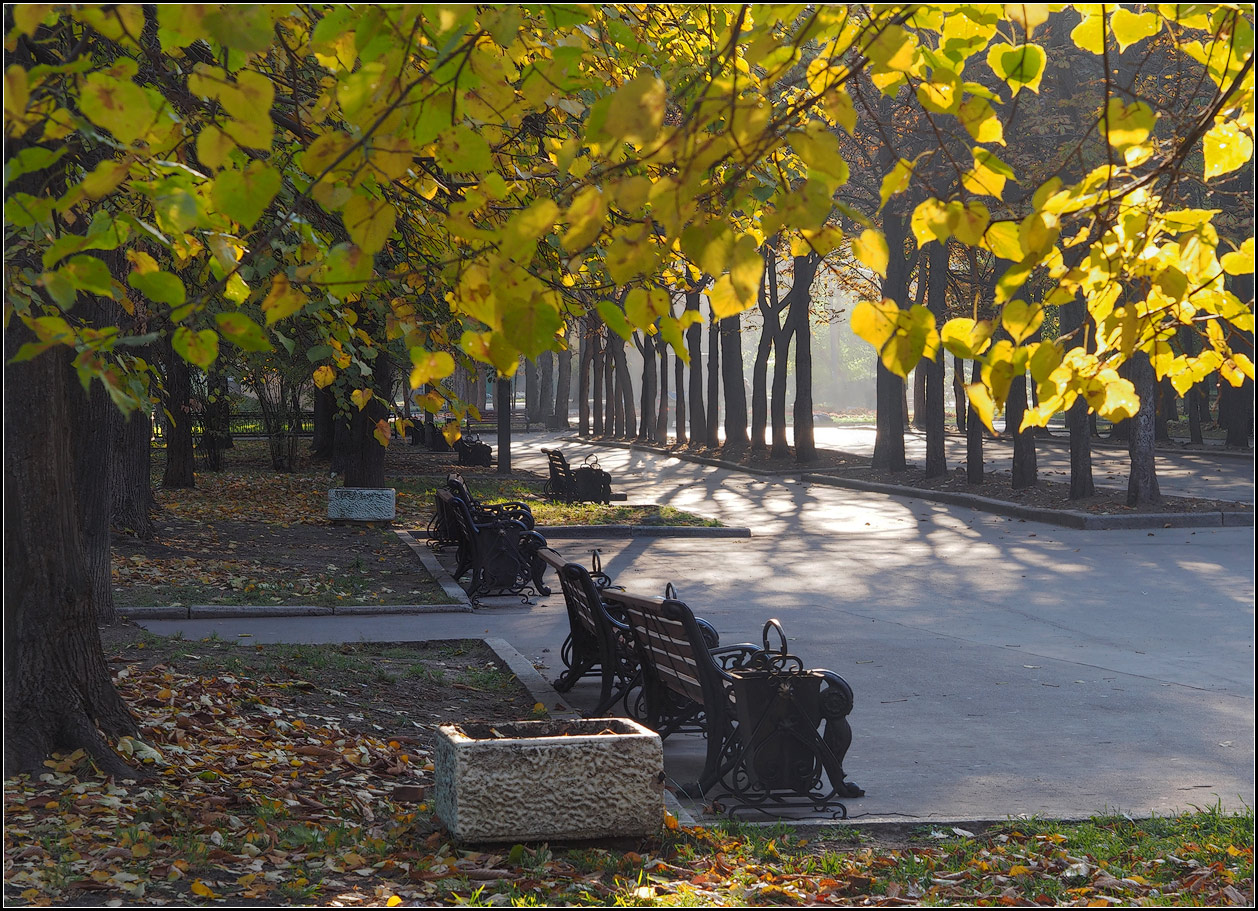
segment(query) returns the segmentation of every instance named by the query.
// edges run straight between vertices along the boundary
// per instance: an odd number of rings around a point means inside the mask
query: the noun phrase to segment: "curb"
[[[535,702],[546,706],[548,714],[552,717],[564,719],[580,719],[584,717],[574,708],[543,678],[530,661],[504,639],[498,638],[484,638],[482,641],[497,654],[499,658],[525,687]]]
[[[194,605],[185,607],[143,606],[117,608],[118,614],[134,619],[157,620],[210,619],[239,619],[284,617],[389,615],[413,615],[437,613],[470,612],[472,608],[457,604],[439,604],[435,605],[349,605],[335,608],[297,605],[287,606]]]
[[[537,530],[546,537],[567,538],[642,537],[704,537],[727,538],[751,538],[750,527],[671,526],[609,525],[567,525],[565,526],[539,526]]]
[[[641,443],[612,440],[592,440],[570,436],[560,438],[562,442],[649,452],[690,462],[737,471],[752,475],[775,478],[791,477],[803,470],[797,466],[787,469],[763,469],[747,467],[729,461],[677,451]],[[851,458],[860,458],[852,454]],[[840,454],[849,455],[837,450]]]
[[[1096,515],[1074,511],[1053,510],[1031,507],[966,493],[929,490],[815,474],[806,474],[801,477],[804,482],[946,503],[975,509],[990,513],[1083,530],[1104,530],[1158,528],[1182,528],[1254,526],[1253,513],[1234,511],[1191,513],[1149,513],[1118,515]]]
[[[419,542],[407,531],[394,529],[395,533],[416,555],[424,567],[450,598],[468,612],[473,612],[473,606],[466,592],[441,565],[436,556],[431,550]]]

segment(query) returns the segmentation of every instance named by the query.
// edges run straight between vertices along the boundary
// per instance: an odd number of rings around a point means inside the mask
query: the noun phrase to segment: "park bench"
[[[567,502],[589,502],[608,503],[612,501],[626,501],[627,495],[611,493],[610,475],[599,467],[596,459],[587,456],[586,463],[574,470],[570,466],[561,450],[543,448],[542,452],[547,455],[549,467],[549,479],[543,491],[551,498]]]
[[[475,436],[465,434],[455,441],[453,448],[457,455],[459,466],[491,467],[493,460],[492,448],[487,444],[482,442]]]
[[[447,476],[446,485],[449,490],[468,504],[475,518],[486,520],[504,518],[517,520],[531,531],[536,525],[529,505],[519,501],[509,501],[491,504],[481,502],[474,498],[461,474],[453,472]]]
[[[799,657],[787,655],[785,635],[775,619],[765,624],[762,647],[741,645],[712,650],[689,606],[674,597],[656,598],[609,590],[601,594],[609,610],[623,610],[641,669],[640,706],[634,714],[663,737],[680,732],[701,732],[707,739],[707,751],[697,788],[704,794],[720,789],[746,804],[774,803],[823,809],[837,806],[845,818],[846,809],[837,798],[862,796],[864,792],[845,778],[842,762],[850,745],[851,732],[847,717],[854,701],[851,688],[842,677],[827,670],[805,670]],[[769,632],[775,628],[782,640],[778,649],[770,647]]]
[[[465,501],[447,489],[439,489],[436,494],[438,516],[443,527],[442,534],[448,534],[456,548],[456,568],[453,575],[456,580],[471,572],[468,594],[474,598],[479,594],[498,593],[520,594],[529,584],[539,585],[543,565],[536,554],[547,545],[545,539],[516,519],[484,517],[478,521]]]

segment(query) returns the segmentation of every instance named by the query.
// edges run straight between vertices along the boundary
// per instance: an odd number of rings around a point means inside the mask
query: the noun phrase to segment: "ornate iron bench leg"
[[[822,740],[837,763],[837,768],[827,768],[832,785],[839,796],[853,798],[864,796],[865,792],[854,783],[847,781],[842,764],[852,740],[852,732],[847,718],[853,707],[853,694],[851,688],[843,678],[830,672],[824,672],[825,676],[822,689],[820,706],[825,725]]]

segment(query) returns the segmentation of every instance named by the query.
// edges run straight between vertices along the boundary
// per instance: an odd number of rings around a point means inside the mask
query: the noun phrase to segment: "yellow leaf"
[[[601,191],[596,187],[586,187],[577,194],[566,212],[564,217],[569,226],[563,237],[564,248],[570,253],[578,252],[588,246],[600,233],[607,215],[607,204]]]
[[[319,367],[314,371],[313,378],[316,387],[322,389],[330,385],[335,379],[335,370],[330,366],[324,365]]]
[[[1023,865],[1014,865],[1008,870],[1008,875],[1015,876],[1025,875],[1031,872],[1029,868]]]
[[[388,899],[386,903],[386,907],[395,907],[402,904],[402,900],[399,896],[395,895],[391,895]]]
[[[1251,159],[1253,152],[1253,142],[1234,121],[1217,124],[1203,136],[1204,176],[1206,180],[1238,169]]]
[[[461,431],[457,421],[451,421],[442,426],[442,433],[447,443],[451,446],[461,438]]]
[[[1149,105],[1138,101],[1129,106],[1124,104],[1121,99],[1114,97],[1109,99],[1106,109],[1105,125],[1109,143],[1117,149],[1121,150],[1144,143],[1155,126],[1156,116]]]
[[[424,349],[416,347],[410,349],[410,355],[414,368],[410,377],[410,385],[413,390],[433,381],[443,379],[449,376],[454,372],[455,366],[452,356],[447,352],[429,352]]]
[[[1006,331],[1012,336],[1015,343],[1020,343],[1033,334],[1042,325],[1044,317],[1043,307],[1038,304],[1030,304],[1019,299],[1014,299],[1005,304],[1001,314],[1001,322]]]
[[[1120,6],[1112,15],[1110,25],[1121,52],[1131,45],[1157,34],[1161,28],[1161,17],[1156,13],[1151,11],[1138,14]]]
[[[972,96],[957,109],[957,117],[976,142],[1005,145],[1002,123],[988,100],[978,96]]]
[[[756,303],[754,294],[749,298],[743,297],[729,274],[719,277],[707,293],[712,309],[713,317],[717,320],[740,313]]]
[[[369,389],[356,389],[351,392],[351,399],[360,411],[363,410],[373,397],[373,392]]]
[[[885,278],[890,256],[888,245],[882,233],[872,228],[864,230],[859,238],[854,239],[852,245],[854,254],[861,262],[879,275]]]
[[[220,896],[198,879],[191,884],[190,889],[194,894],[208,898],[216,899],[222,896]]]
[[[985,232],[982,246],[992,252],[998,258],[1015,262],[1021,261],[1023,254],[1022,247],[1019,238],[1019,227],[1017,223],[1006,221],[991,223]]]
[[[981,382],[967,384],[965,388],[968,400],[990,433],[997,435],[993,425],[995,407],[994,402],[989,391]]]
[[[387,242],[396,222],[396,209],[386,201],[363,195],[353,195],[345,205],[342,214],[343,221],[352,241],[366,254],[373,254],[382,250]]]
[[[1081,49],[1100,56],[1104,49],[1106,18],[1099,14],[1084,15],[1080,24],[1073,29],[1070,36],[1073,42]]]
[[[306,304],[306,297],[298,290],[291,287],[288,277],[285,273],[279,272],[273,277],[271,291],[261,304],[261,308],[266,317],[266,324],[269,326],[299,311]]]
[[[380,419],[376,424],[373,431],[373,435],[382,447],[388,447],[391,437],[391,429],[387,419]]]
[[[988,347],[995,325],[989,320],[976,321],[970,318],[955,318],[947,322],[940,332],[942,343],[947,350],[960,357],[968,359],[976,358]]]
[[[1237,250],[1227,253],[1220,257],[1220,263],[1226,273],[1233,275],[1252,274],[1255,269],[1255,242],[1253,237],[1248,237]]]
[[[913,164],[901,158],[892,170],[882,180],[880,191],[880,210],[892,196],[906,189],[913,174]]]
[[[612,98],[607,113],[607,133],[641,146],[651,142],[656,137],[663,122],[667,99],[667,89],[663,81],[645,69],[618,90]]]
[[[888,298],[881,301],[862,301],[853,309],[851,317],[851,327],[854,333],[880,351],[885,344],[895,332],[899,310],[897,304]]]

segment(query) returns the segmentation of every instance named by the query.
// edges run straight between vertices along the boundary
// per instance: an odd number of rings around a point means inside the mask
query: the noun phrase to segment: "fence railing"
[[[244,412],[231,415],[228,422],[228,432],[232,437],[266,436],[265,422],[260,412]],[[301,413],[298,436],[314,436],[314,411]],[[199,416],[194,416],[192,424],[194,438],[199,440],[204,433],[203,419]],[[154,440],[162,440],[164,436],[164,420],[155,420],[154,425]]]

